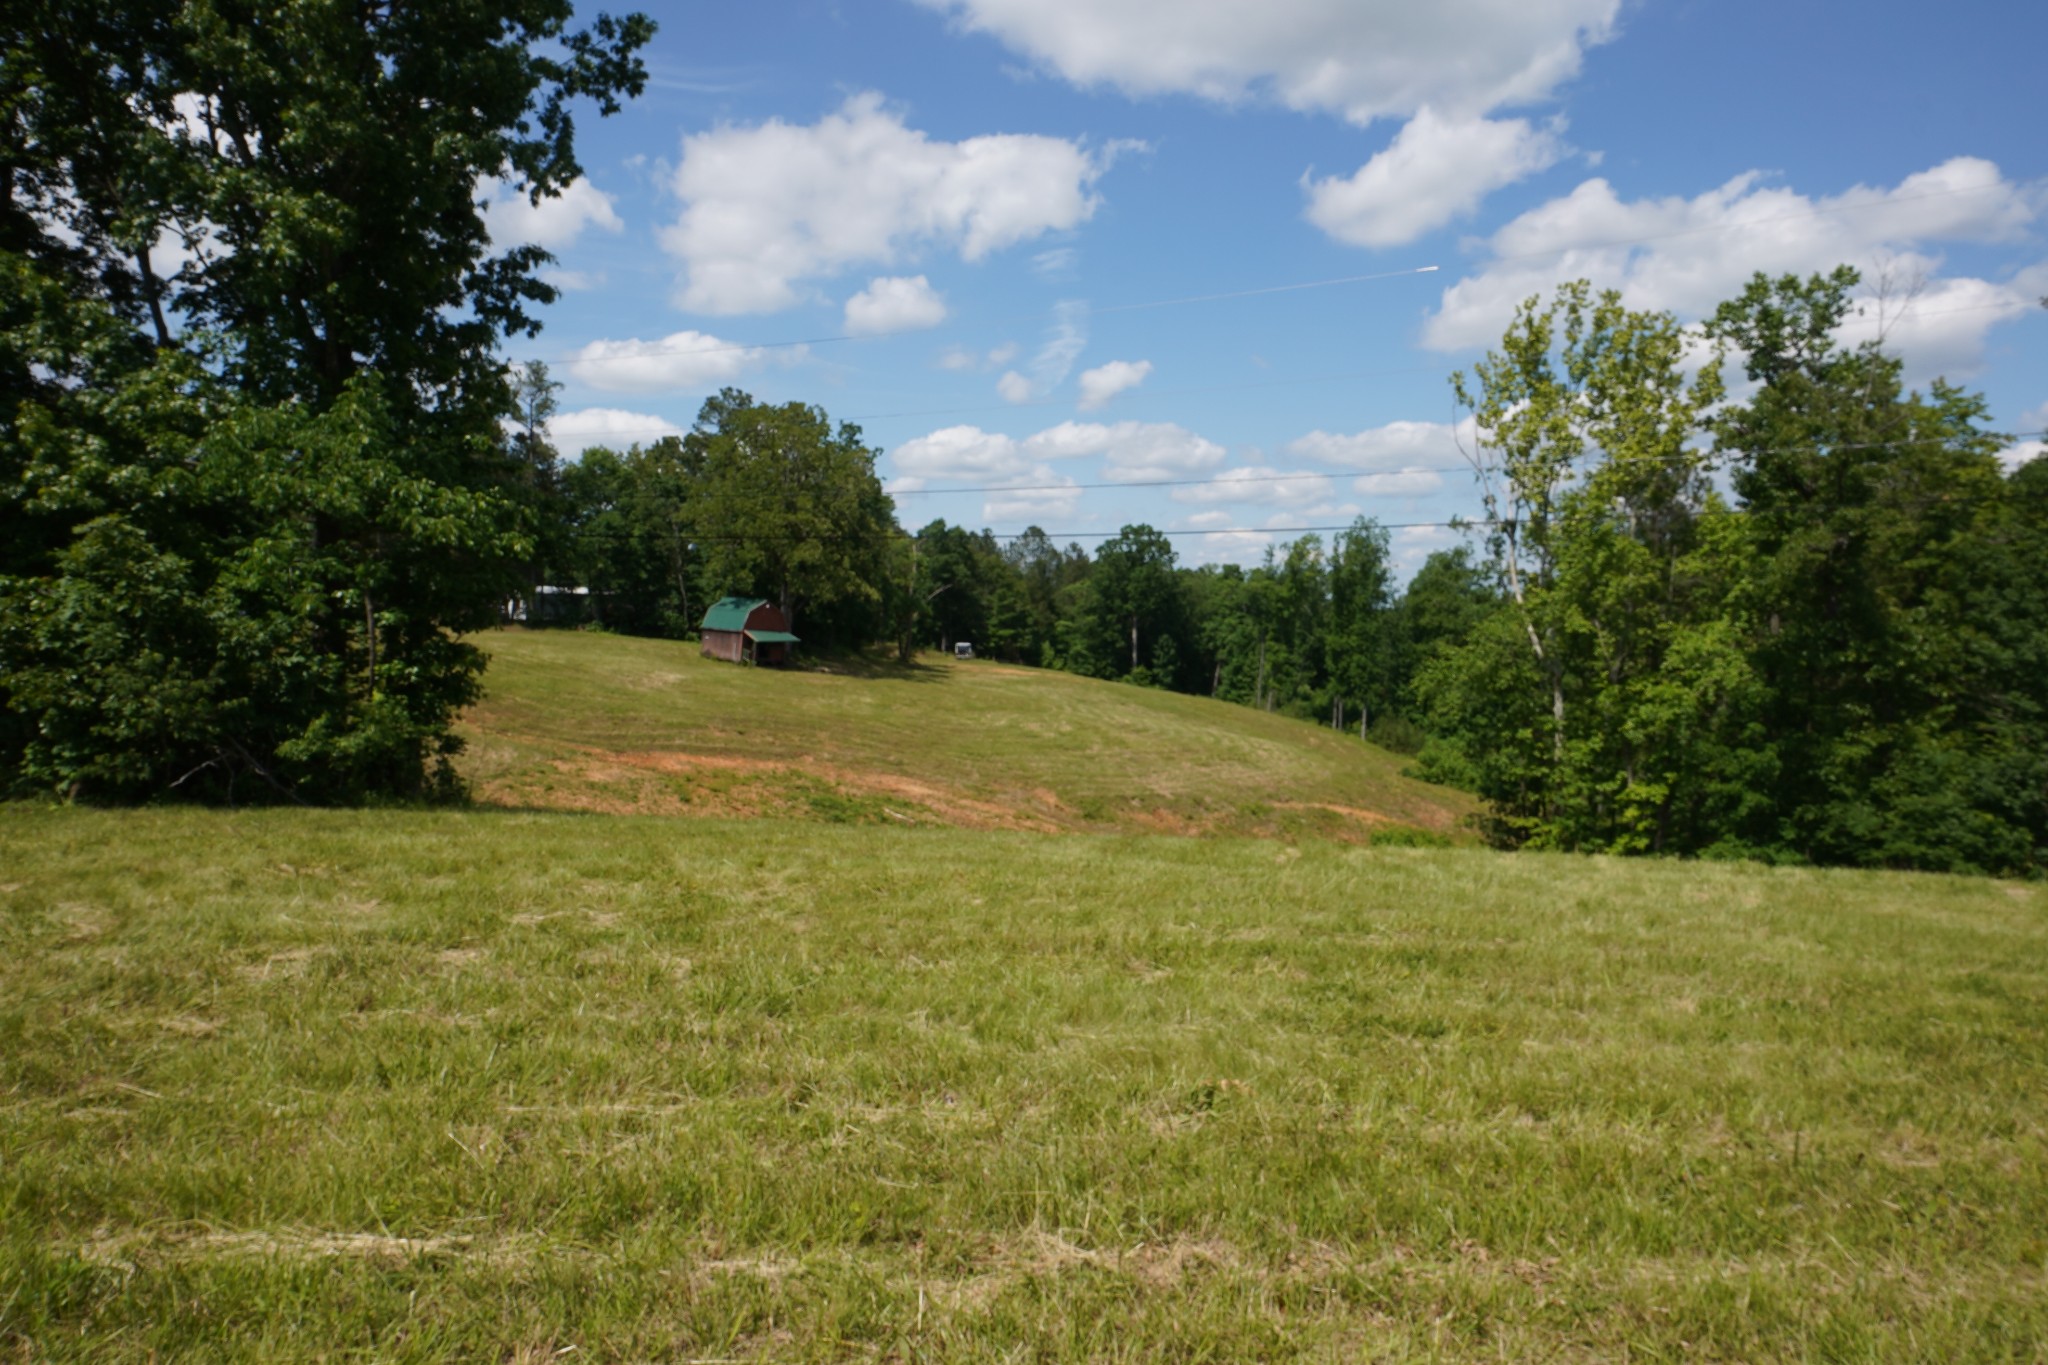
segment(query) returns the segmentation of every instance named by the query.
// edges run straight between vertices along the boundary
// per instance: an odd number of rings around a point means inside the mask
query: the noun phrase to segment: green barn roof
[[[799,637],[787,632],[767,630],[750,630],[744,632],[746,637],[758,643],[800,643]]]
[[[755,608],[766,604],[767,599],[750,599],[731,595],[720,600],[707,611],[700,628],[704,630],[739,631],[745,629],[747,618]]]

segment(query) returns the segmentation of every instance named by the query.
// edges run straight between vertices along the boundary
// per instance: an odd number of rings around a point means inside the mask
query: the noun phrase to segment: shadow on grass
[[[918,661],[903,664],[891,654],[869,653],[848,653],[809,657],[793,665],[791,671],[817,673],[868,680],[888,680],[925,683],[942,682],[949,670],[941,665]]]

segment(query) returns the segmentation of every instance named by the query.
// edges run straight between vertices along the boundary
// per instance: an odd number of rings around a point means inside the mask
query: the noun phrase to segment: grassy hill
[[[1318,834],[1339,839],[1422,842],[1463,837],[1459,822],[1476,804],[1465,794],[1404,778],[1402,758],[1325,728],[1224,703],[985,661],[924,660],[912,667],[869,666],[825,672],[748,669],[702,659],[693,645],[579,633],[507,630],[481,637],[492,656],[485,700],[466,716],[467,772],[485,802],[527,808],[723,816],[778,815],[846,821],[1029,830],[1141,830],[1178,833]]]
[[[973,830],[497,812],[89,811],[0,807],[0,1359],[121,1361],[2042,1360],[2048,1316],[2048,887],[1962,879],[1162,836],[1059,838]]]

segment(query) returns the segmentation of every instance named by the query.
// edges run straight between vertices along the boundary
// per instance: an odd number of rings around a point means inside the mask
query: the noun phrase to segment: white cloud
[[[613,207],[613,197],[597,189],[587,178],[579,176],[555,196],[541,198],[538,204],[530,203],[526,194],[493,177],[480,177],[477,188],[487,229],[494,244],[502,248],[530,244],[555,252],[572,245],[586,229],[593,226],[609,232],[620,232],[624,225]]]
[[[1058,247],[1035,254],[1031,260],[1032,271],[1043,279],[1054,282],[1064,282],[1073,278],[1076,273],[1079,257],[1078,249],[1071,247]]]
[[[1046,339],[1030,363],[1028,375],[1013,370],[1005,373],[998,383],[998,392],[1008,403],[1027,403],[1048,395],[1065,380],[1088,341],[1088,307],[1085,301],[1065,300],[1056,305]]]
[[[585,292],[601,288],[606,282],[605,274],[574,270],[552,268],[537,272],[543,281],[565,292]]]
[[[574,353],[567,363],[570,373],[582,383],[605,391],[642,392],[676,389],[706,389],[732,380],[770,360],[791,361],[807,354],[802,346],[773,351],[732,343],[709,334],[687,329],[655,340],[592,341]]]
[[[1485,243],[1492,258],[1447,290],[1423,332],[1425,345],[1447,351],[1496,343],[1521,299],[1548,292],[1556,282],[1583,277],[1622,290],[1631,307],[1670,310],[1685,318],[1699,318],[1736,293],[1755,272],[1809,274],[1849,262],[1869,276],[1888,263],[1895,272],[1936,271],[1941,261],[1923,249],[1941,241],[2005,241],[2019,238],[2036,214],[2028,195],[1987,161],[1959,156],[1886,189],[1858,186],[1835,196],[1811,197],[1764,184],[1760,173],[1747,173],[1697,197],[1623,201],[1606,180],[1597,178],[1511,221]],[[1957,373],[1974,364],[1990,327],[2024,314],[2033,302],[2024,281],[1933,279],[1887,341],[1900,347],[1916,377],[1935,372]]]
[[[991,492],[983,504],[983,517],[986,522],[1025,521],[1072,515],[1082,494],[1075,479],[1050,467],[1047,450],[1034,438],[1024,441],[969,425],[959,425],[932,432],[898,446],[890,455],[901,486],[923,488],[929,479],[964,480],[1020,487]]]
[[[594,407],[558,414],[546,424],[550,441],[563,454],[572,456],[591,446],[623,447],[634,444],[646,445],[665,436],[682,436],[683,428],[659,416],[612,408]]]
[[[1173,423],[1143,423],[1129,421],[1111,424],[1067,422],[1040,432],[1025,441],[1026,448],[1047,458],[1104,457],[1106,477],[1119,481],[1145,481],[1174,479],[1208,471],[1223,463],[1226,455],[1224,448]]]
[[[1298,110],[1332,111],[1362,125],[1377,117],[1407,115],[1426,105],[1462,114],[1541,99],[1578,71],[1583,48],[1609,38],[1622,0],[1442,0],[1426,6],[1395,0],[1132,0],[920,0],[969,29],[987,32],[1079,86],[1113,85],[1132,95],[1185,93],[1225,103],[1266,97]]]
[[[845,306],[845,327],[848,332],[857,335],[873,335],[934,327],[945,320],[948,311],[943,297],[933,288],[924,274],[910,277],[876,277],[867,288],[849,299]]]
[[[1338,434],[1317,430],[1290,442],[1286,449],[1292,455],[1363,472],[1352,485],[1361,494],[1387,496],[1424,494],[1444,486],[1443,468],[1461,463],[1460,440],[1470,449],[1473,431],[1470,419],[1455,426],[1433,422],[1399,421],[1351,434]]]
[[[940,368],[953,371],[975,371],[995,369],[1008,364],[1019,352],[1019,347],[1013,342],[1005,342],[984,353],[957,345],[949,347],[942,353],[937,363]]]
[[[971,425],[955,425],[897,445],[890,457],[898,474],[915,477],[950,479],[975,478],[1008,479],[1028,468],[1032,461],[1023,456],[1018,441],[1005,434],[988,432]]]
[[[1255,564],[1263,560],[1266,550],[1275,543],[1276,537],[1268,532],[1245,529],[1232,529],[1202,535],[1191,543],[1180,545],[1182,562],[1191,566],[1203,564]]]
[[[1566,151],[1555,131],[1534,128],[1525,120],[1491,120],[1477,117],[1447,118],[1424,106],[1390,143],[1349,178],[1304,179],[1308,220],[1334,238],[1359,247],[1386,247],[1405,244],[1475,209],[1486,194],[1553,165]]]
[[[969,425],[947,427],[903,443],[889,455],[897,478],[920,481],[934,479],[1028,486],[995,491],[985,506],[983,516],[992,522],[1071,515],[1082,492],[1073,477],[1056,471],[1054,462],[1100,457],[1106,478],[1123,482],[1186,477],[1212,469],[1226,458],[1222,447],[1172,423],[1081,423],[1068,421],[1021,439]]]
[[[1066,421],[1022,439],[968,425],[948,427],[904,443],[893,451],[894,469],[900,474],[920,477],[1009,479],[1028,473],[1051,475],[1047,462],[1099,457],[1105,459],[1107,477],[1119,480],[1173,478],[1214,468],[1226,457],[1222,447],[1175,424],[1126,422],[1109,424]]]
[[[1097,410],[1107,405],[1115,396],[1142,383],[1153,372],[1150,360],[1134,362],[1114,361],[1083,372],[1079,381],[1081,391],[1078,406],[1083,411]]]
[[[1999,454],[1999,459],[2010,470],[2030,461],[2048,456],[2048,439],[2039,434],[2048,430],[2048,402],[2022,415],[2019,426],[2021,438]]]
[[[1465,539],[1465,533],[1446,526],[1407,526],[1393,532],[1390,546],[1394,563],[1410,576],[1419,569],[1432,553],[1454,547]]]
[[[1082,491],[1071,477],[1047,472],[1042,479],[1033,479],[1034,488],[991,495],[983,504],[982,517],[988,523],[1023,521],[1033,522],[1072,517],[1076,512]]]
[[[871,91],[850,97],[839,111],[808,127],[773,120],[755,127],[727,126],[687,137],[671,183],[683,206],[680,218],[661,233],[662,245],[685,266],[677,301],[683,308],[717,315],[781,309],[800,301],[800,284],[862,264],[891,264],[929,247],[956,251],[969,262],[1051,231],[1070,229],[1091,217],[1100,201],[1093,188],[1114,157],[1114,147],[1093,154],[1078,143],[1050,136],[1001,134],[943,143],[909,127]]]
[[[1292,507],[1306,507],[1334,493],[1337,476],[1306,471],[1285,472],[1266,466],[1242,466],[1224,471],[1211,482],[1174,489],[1170,496],[1178,502],[1213,504],[1224,503]]]

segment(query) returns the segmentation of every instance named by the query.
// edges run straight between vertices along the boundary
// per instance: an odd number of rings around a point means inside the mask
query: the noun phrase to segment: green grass
[[[1043,836],[916,827],[503,813],[93,812],[0,807],[0,1358],[100,1360],[2044,1360],[2048,1349],[2048,888],[1974,880],[1225,839]]]
[[[1468,838],[1459,823],[1477,804],[1465,794],[1408,779],[1402,757],[1322,727],[1221,702],[988,662],[926,658],[912,668],[867,665],[823,671],[752,669],[706,660],[691,645],[572,632],[508,630],[479,637],[492,656],[485,700],[466,719],[467,771],[484,802],[516,807],[721,816],[773,815],[866,823],[1020,829],[1221,833],[1449,842]]]

